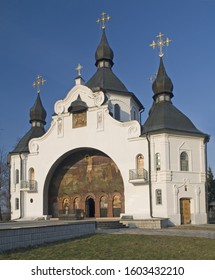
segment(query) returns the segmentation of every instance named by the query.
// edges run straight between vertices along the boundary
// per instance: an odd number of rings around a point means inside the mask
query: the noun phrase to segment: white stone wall
[[[103,92],[94,93],[88,88],[82,85],[76,85],[67,95],[64,100],[57,101],[55,105],[55,114],[50,127],[46,134],[39,138],[31,140],[29,144],[30,153],[27,157],[24,177],[28,180],[28,172],[30,168],[34,168],[37,185],[37,192],[22,192],[24,197],[24,210],[22,214],[26,217],[43,217],[43,203],[44,187],[47,176],[50,170],[60,157],[79,148],[91,148],[99,150],[106,154],[115,162],[121,173],[124,185],[125,203],[125,215],[133,215],[134,219],[150,218],[149,203],[149,188],[148,184],[142,182],[136,183],[129,182],[129,169],[136,169],[136,156],[141,153],[144,157],[144,169],[149,170],[148,165],[148,143],[145,137],[140,137],[140,124],[136,121],[132,121],[120,122],[111,117],[108,109],[108,105],[102,105],[104,98]],[[180,224],[180,208],[179,202],[181,197],[189,197],[191,201],[192,223],[202,223],[206,222],[204,185],[205,181],[205,163],[203,139],[199,137],[194,137],[171,135],[163,134],[154,135],[150,137],[152,176],[152,192],[153,214],[156,217],[171,218],[172,222],[176,224]],[[87,112],[87,126],[73,129],[72,124],[73,114],[68,113],[68,109],[71,104],[79,95],[89,108]],[[15,197],[20,197],[20,192],[19,185],[14,186],[14,173],[15,169],[20,167],[20,158],[18,154],[11,157],[11,193],[12,219],[20,218],[21,212],[15,209]],[[180,171],[180,151],[187,151],[189,158],[189,171],[185,172]],[[161,160],[161,170],[156,172],[155,163],[155,154],[160,152]],[[155,193],[157,188],[162,190],[162,204],[157,206]],[[120,104],[125,104],[124,110],[131,111],[131,104],[127,97],[119,97],[125,100]],[[188,190],[183,189],[186,183]]]

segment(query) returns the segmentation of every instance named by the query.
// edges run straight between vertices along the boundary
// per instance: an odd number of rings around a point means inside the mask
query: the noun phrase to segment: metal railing
[[[35,180],[30,180],[26,181],[22,180],[20,185],[20,189],[24,191],[27,190],[25,191],[32,192],[37,192],[37,181]]]
[[[147,182],[148,180],[148,172],[144,169],[133,169],[129,170],[129,179],[130,181],[135,180],[143,180]]]

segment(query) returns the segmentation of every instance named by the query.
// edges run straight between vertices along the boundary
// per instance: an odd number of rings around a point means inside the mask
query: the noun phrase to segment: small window
[[[33,181],[34,179],[35,181],[35,173],[34,168],[30,168],[29,171],[29,180]]]
[[[119,104],[115,104],[114,107],[114,116],[116,120],[120,121],[120,108]]]
[[[183,171],[189,171],[188,155],[186,152],[182,152],[180,155],[180,170]]]
[[[20,170],[16,169],[15,174],[15,183],[18,184],[19,182],[19,171]]]
[[[160,153],[156,153],[155,158],[155,163],[156,171],[160,171],[161,169],[161,164]]]
[[[15,198],[15,210],[19,210],[19,198]]]
[[[136,160],[137,172],[138,178],[143,178],[144,172],[144,156],[142,154],[138,154],[140,155],[137,155]]]
[[[131,120],[137,120],[137,113],[135,109],[132,109],[131,112]]]
[[[162,190],[160,189],[156,189],[156,205],[161,205],[162,203]]]

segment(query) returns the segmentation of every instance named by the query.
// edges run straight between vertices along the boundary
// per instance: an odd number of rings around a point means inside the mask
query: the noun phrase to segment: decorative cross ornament
[[[155,77],[154,76],[150,76],[148,79],[151,83],[155,80]]]
[[[158,72],[157,70],[155,74],[156,75],[151,75],[148,79],[151,83],[156,79]]]
[[[36,88],[37,86],[37,93],[40,93],[40,85],[45,85],[43,84],[47,81],[41,77],[43,76],[38,75],[35,82],[33,82],[32,86]]]
[[[169,46],[169,43],[173,41],[168,38],[165,39],[167,40],[163,40],[162,37],[165,35],[160,32],[156,37],[158,38],[157,42],[156,43],[153,39],[153,42],[150,44],[151,48],[152,46],[154,50],[156,48],[154,47],[159,47],[160,51],[159,50],[159,55],[161,58],[164,54],[163,53],[163,47],[165,46]]]
[[[83,67],[83,65],[82,67],[79,63],[78,66],[74,69],[77,70],[78,74],[78,77],[82,76],[81,75],[81,70]]]
[[[99,19],[95,22],[100,23],[101,21],[102,25],[102,29],[105,29],[105,21],[109,21],[111,18],[108,14],[107,17],[105,12],[104,12],[102,13],[101,14],[101,18],[97,18]]]

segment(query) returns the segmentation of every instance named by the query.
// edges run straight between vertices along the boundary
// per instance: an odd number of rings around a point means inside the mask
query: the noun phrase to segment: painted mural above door
[[[67,204],[69,206],[69,210],[77,209],[75,202],[79,200],[79,204],[78,209],[85,211],[86,205],[85,201],[87,196],[91,194],[95,201],[96,205],[103,205],[101,202],[109,197],[113,208],[113,203],[116,199],[116,193],[124,201],[124,189],[122,177],[120,171],[114,161],[102,152],[95,150],[81,150],[83,151],[76,152],[70,155],[58,166],[53,175],[49,189],[49,209],[52,208],[53,201],[58,201],[58,211],[64,209],[64,205],[61,205],[65,198],[69,201]]]
[[[93,156],[86,154],[85,157],[79,160],[75,164],[71,165],[64,166],[60,172],[57,175],[55,188],[59,186],[58,196],[63,196],[65,193],[70,196],[74,195],[76,193],[98,192],[105,191],[112,192],[116,191],[120,191],[123,185],[121,177],[119,170],[113,161],[109,158],[105,156],[99,155],[95,155]]]

